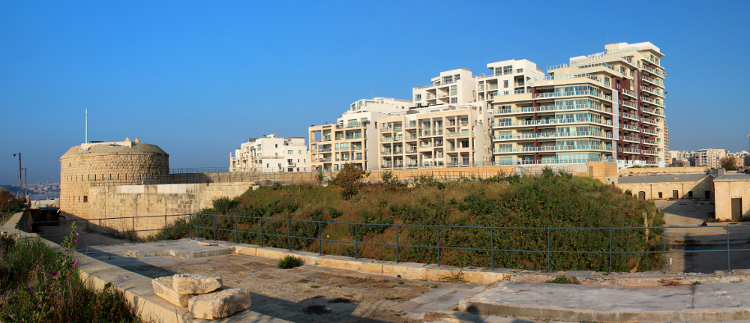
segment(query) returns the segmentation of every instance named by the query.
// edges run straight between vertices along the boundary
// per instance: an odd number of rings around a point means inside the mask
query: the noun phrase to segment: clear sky
[[[750,68],[750,6],[748,1],[634,1],[630,2],[522,1],[393,1],[302,1],[88,1],[1,1],[0,12],[0,185],[17,183],[17,159],[11,154],[21,151],[30,182],[59,182],[59,158],[67,149],[84,142],[84,109],[89,109],[89,140],[120,141],[127,137],[158,145],[170,154],[171,168],[227,166],[229,154],[248,138],[276,132],[280,136],[307,136],[307,126],[333,121],[355,100],[377,96],[410,99],[412,87],[426,84],[441,71],[465,67],[477,74],[488,72],[486,63],[510,59],[529,59],[545,71],[547,66],[568,62],[569,58],[603,51],[605,43],[651,41],[667,55],[661,62],[667,71],[667,118],[672,149],[726,148],[732,151],[747,150],[750,131],[750,107],[740,94],[749,92],[746,74]]]

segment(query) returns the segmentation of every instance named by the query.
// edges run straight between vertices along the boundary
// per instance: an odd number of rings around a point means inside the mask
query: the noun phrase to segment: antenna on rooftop
[[[87,109],[85,109],[85,142],[83,143],[88,143],[87,136]]]

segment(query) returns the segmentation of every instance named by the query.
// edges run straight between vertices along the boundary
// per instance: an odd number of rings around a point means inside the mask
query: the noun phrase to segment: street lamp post
[[[20,152],[16,154],[12,154],[15,156],[18,155],[19,161],[19,187],[18,198],[20,198],[21,197],[23,185],[22,180],[22,175],[21,158],[21,154]]]
[[[27,196],[28,194],[28,183],[27,172],[27,168],[23,168],[24,180],[24,196]]]

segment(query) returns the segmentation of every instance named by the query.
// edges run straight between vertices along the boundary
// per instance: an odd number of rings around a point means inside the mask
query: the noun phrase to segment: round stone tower
[[[89,208],[89,186],[99,186],[156,184],[162,182],[169,173],[169,155],[156,145],[141,143],[139,139],[132,141],[127,138],[122,142],[96,142],[86,143],[70,148],[60,159],[61,165],[60,210],[81,218],[88,218]]]

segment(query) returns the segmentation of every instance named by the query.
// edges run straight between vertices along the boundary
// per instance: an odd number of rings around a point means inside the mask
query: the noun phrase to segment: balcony
[[[529,134],[525,134],[518,136],[494,136],[493,139],[498,141],[507,140],[521,140],[525,139],[529,140],[538,139],[544,139],[565,138],[582,136],[595,137],[612,138],[612,134],[603,132],[585,132],[567,132],[547,133]]]
[[[410,147],[405,150],[407,154],[417,153],[417,147]]]
[[[661,90],[654,88],[650,88],[643,86],[641,86],[641,90],[644,92],[655,95],[660,96],[663,98],[664,96],[663,92]]]
[[[320,148],[316,151],[321,152],[330,152],[333,150],[330,148]]]
[[[562,145],[557,146],[552,146],[530,147],[520,147],[520,149],[506,148],[497,148],[493,149],[493,154],[514,153],[524,153],[547,152],[565,151],[580,150],[611,150],[611,147],[608,146],[594,145],[570,146]]]
[[[640,149],[634,148],[618,148],[619,153],[620,152],[634,154],[640,154]]]
[[[632,142],[639,143],[641,142],[640,138],[628,136],[622,136],[623,140],[626,141]]]
[[[623,106],[628,107],[633,109],[637,109],[637,105],[635,103],[627,101],[623,101],[622,104]]]
[[[610,95],[599,94],[591,93],[593,91],[571,91],[569,92],[547,92],[534,94],[533,97],[535,99],[554,98],[558,97],[581,96],[591,96],[611,101],[612,99]]]
[[[624,94],[629,96],[635,99],[637,99],[637,95],[633,91],[626,89],[622,89],[622,90]]]
[[[624,114],[623,112],[623,117],[626,118],[628,118],[637,121],[640,119],[639,117],[633,114],[625,112]]]
[[[647,139],[644,139],[643,142],[644,144],[651,145],[658,145],[658,143],[656,141]]]
[[[642,108],[642,111],[646,113],[662,116],[664,116],[664,114],[658,110],[646,108],[644,108],[646,107]]]
[[[651,78],[644,75],[642,76],[642,80],[653,84],[663,88],[664,86],[662,82],[660,80]]]
[[[643,122],[647,124],[654,125],[654,126],[658,126],[658,123],[654,120],[647,118],[643,118],[642,121]]]
[[[650,98],[644,97],[642,99],[643,102],[646,102],[650,104],[657,105],[663,107],[664,107],[664,105],[661,101],[657,99],[655,100]]]
[[[620,127],[627,130],[639,132],[643,130],[639,127],[626,124],[625,124]]]
[[[643,129],[642,132],[653,135],[658,135],[660,134],[656,131],[648,129]]]
[[[391,154],[391,151],[382,151],[381,154],[382,156],[386,156]]]
[[[416,135],[407,135],[406,138],[406,140],[417,140],[418,136]]]

